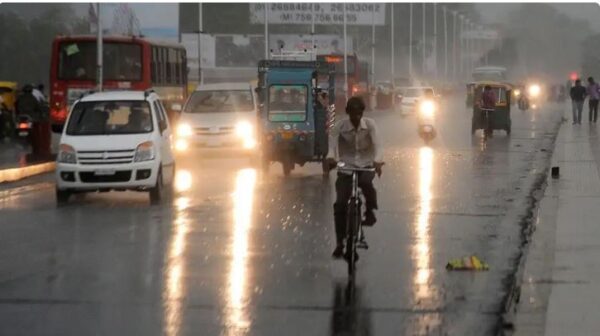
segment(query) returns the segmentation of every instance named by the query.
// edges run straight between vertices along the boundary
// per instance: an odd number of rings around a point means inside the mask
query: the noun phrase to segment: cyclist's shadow
[[[365,336],[371,335],[371,321],[370,310],[366,307],[362,307],[361,288],[356,286],[354,281],[347,281],[347,283],[337,282],[335,283],[333,303],[334,305],[332,314],[330,334],[334,336],[348,335]]]

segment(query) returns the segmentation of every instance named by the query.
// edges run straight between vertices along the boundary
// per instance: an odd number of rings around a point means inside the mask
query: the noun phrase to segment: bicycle
[[[361,204],[362,204],[358,187],[358,172],[375,172],[375,168],[362,168],[346,167],[345,163],[340,162],[337,165],[338,171],[352,174],[352,190],[350,199],[348,201],[347,214],[346,218],[347,222],[346,228],[347,232],[346,239],[346,260],[348,264],[348,275],[350,276],[351,280],[355,278],[357,249],[368,249],[368,245],[366,242],[362,226]]]

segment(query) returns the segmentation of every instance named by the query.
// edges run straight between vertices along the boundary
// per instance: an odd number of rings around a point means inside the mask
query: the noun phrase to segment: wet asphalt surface
[[[509,138],[500,130],[485,145],[480,133],[470,136],[470,114],[460,97],[438,113],[438,138],[428,147],[417,137],[415,116],[401,117],[397,112],[372,113],[381,130],[385,144],[384,175],[375,181],[379,194],[378,224],[365,232],[371,249],[361,252],[355,285],[348,283],[345,262],[330,259],[334,238],[332,215],[334,172],[328,180],[322,177],[318,163],[295,169],[289,178],[283,178],[280,165],[273,165],[267,176],[252,168],[247,159],[213,157],[177,166],[191,173],[191,188],[163,206],[149,206],[147,194],[130,192],[87,195],[73,199],[68,207],[55,208],[53,175],[42,176],[20,183],[0,186],[0,335],[486,335],[496,333],[513,254],[508,252],[519,248],[519,224],[506,218],[514,206],[525,202],[526,177],[555,129],[558,106],[546,105],[539,110],[523,112],[512,109],[513,133]],[[449,272],[444,268],[449,259],[472,254],[504,266],[492,264],[489,272]]]

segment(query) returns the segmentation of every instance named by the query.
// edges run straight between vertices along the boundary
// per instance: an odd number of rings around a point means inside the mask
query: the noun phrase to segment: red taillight
[[[21,129],[25,129],[29,128],[29,124],[25,122],[22,122],[18,124],[18,128]]]

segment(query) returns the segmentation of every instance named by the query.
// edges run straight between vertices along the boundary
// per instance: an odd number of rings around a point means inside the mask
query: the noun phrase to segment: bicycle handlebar
[[[349,167],[348,167],[341,165],[338,164],[336,168],[339,170],[337,171],[356,172],[375,172],[375,168],[370,167],[368,168]]]

